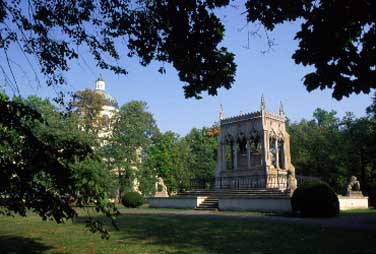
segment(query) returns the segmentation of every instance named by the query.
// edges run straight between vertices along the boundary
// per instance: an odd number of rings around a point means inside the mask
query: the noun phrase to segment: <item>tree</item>
[[[137,172],[141,167],[143,152],[150,143],[153,137],[159,133],[159,132],[152,114],[146,110],[148,110],[147,103],[140,101],[131,101],[121,107],[115,118],[114,125],[111,137],[103,148],[108,165],[109,168],[116,171],[119,183],[119,197],[120,199],[124,190],[130,190],[134,185],[137,178]]]
[[[151,169],[155,169],[156,174],[164,179],[169,192],[175,192],[189,188],[190,179],[195,178],[213,178],[216,165],[217,151],[217,137],[211,135],[208,133],[212,133],[212,129],[204,127],[205,128],[199,129],[193,128],[185,137],[181,138],[174,132],[168,131],[160,135],[146,151],[146,155],[145,166]]]
[[[293,164],[295,165],[297,174],[316,176],[320,177],[327,182],[338,191],[343,191],[347,181],[349,171],[345,161],[345,149],[343,136],[339,127],[339,119],[337,119],[335,111],[329,112],[319,108],[313,112],[314,119],[309,121],[303,119],[298,123],[289,123],[288,128],[291,139],[291,155]]]
[[[184,138],[190,148],[191,154],[188,167],[192,172],[192,177],[197,178],[209,178],[214,177],[215,170],[217,161],[217,152],[218,146],[217,137],[209,135],[210,131],[211,133],[213,129],[204,127],[200,129],[193,128]]]
[[[247,0],[246,5],[248,22],[260,22],[267,30],[271,31],[279,24],[298,20],[302,22],[301,29],[294,38],[299,41],[299,45],[292,57],[297,64],[313,66],[315,70],[304,76],[304,84],[309,92],[315,89],[333,88],[333,97],[339,100],[344,96],[348,96],[353,93],[369,93],[372,88],[376,88],[376,2],[372,0],[361,0],[357,1],[349,0],[297,0],[285,1],[265,0],[261,1]]]
[[[60,223],[77,216],[73,203],[79,207],[88,204],[95,204],[97,210],[103,212],[109,216],[116,215],[117,211],[108,201],[105,179],[106,174],[100,165],[101,161],[92,150],[91,144],[75,123],[67,116],[55,111],[54,107],[47,100],[43,101],[35,97],[30,98],[26,102],[19,98],[10,99],[4,94],[0,94],[0,185],[0,202],[2,206],[1,213],[9,215],[16,213],[25,216],[28,209],[30,209],[38,214],[44,219],[50,219]],[[106,237],[106,232],[99,223],[93,223],[91,229],[101,231]]]
[[[372,102],[371,105],[366,108],[366,112],[369,118],[375,120],[376,120],[376,92],[375,92],[372,98]]]
[[[208,91],[210,95],[215,95],[220,87],[230,88],[233,82],[236,68],[234,61],[234,54],[227,52],[226,48],[218,46],[224,35],[224,27],[218,17],[214,13],[214,9],[228,4],[229,0],[215,1],[201,1],[197,0],[189,1],[150,1],[146,0],[136,1],[107,0],[95,2],[86,0],[82,1],[39,1],[33,0],[27,2],[0,0],[0,48],[5,50],[5,55],[8,61],[10,45],[18,46],[25,54],[36,56],[41,67],[41,71],[47,78],[47,83],[51,85],[64,83],[63,72],[69,70],[69,60],[79,58],[77,46],[83,46],[88,47],[99,68],[112,70],[117,74],[128,74],[125,68],[116,64],[121,56],[138,57],[141,65],[147,65],[153,60],[170,63],[178,72],[180,80],[187,84],[184,87],[186,97],[198,97],[202,91]],[[118,48],[124,46],[116,41],[125,41],[128,51],[119,53]],[[165,69],[161,67],[159,71],[164,74]],[[59,34],[58,38],[53,36]]]
[[[86,90],[76,92],[72,104],[73,107],[79,115],[81,119],[80,120],[80,125],[85,132],[89,132],[94,134],[94,137],[97,137],[99,132],[105,128],[106,124],[101,117],[100,113],[103,109],[107,102],[103,95],[99,94],[94,91],[90,89],[84,89]]]
[[[375,125],[371,117],[366,117],[356,118],[352,113],[348,112],[342,119],[338,119],[334,111],[329,112],[318,108],[314,112],[314,119],[309,121],[303,119],[298,123],[288,123],[288,129],[291,139],[291,155],[298,174],[318,176],[329,183],[339,193],[345,192],[350,176],[354,175],[359,178],[362,186],[362,190],[366,192],[376,188],[376,163],[374,155],[376,151],[374,147],[375,141]],[[373,191],[372,200],[376,200],[376,192]]]
[[[154,60],[172,64],[184,85],[185,96],[199,98],[201,92],[206,91],[211,95],[217,94],[218,87],[231,88],[236,70],[233,54],[223,47],[219,47],[224,35],[224,27],[215,12],[216,8],[227,6],[233,1],[227,0],[192,0],[188,1],[168,0],[112,1],[106,0],[97,2],[89,1],[38,1],[34,0],[26,2],[0,0],[0,48],[5,49],[5,57],[10,64],[8,51],[12,45],[18,47],[26,54],[36,56],[49,85],[64,83],[63,73],[69,69],[69,60],[79,58],[77,46],[86,46],[100,68],[111,70],[118,74],[128,73],[122,66],[115,64],[121,56],[138,57],[141,65],[147,65]],[[308,90],[333,88],[333,98],[340,99],[353,93],[369,93],[371,89],[376,87],[376,32],[375,15],[376,3],[372,0],[299,0],[283,1],[267,0],[261,1],[245,0],[247,21],[263,25],[266,30],[272,31],[278,24],[295,21],[303,22],[295,37],[299,41],[299,45],[292,57],[296,63],[314,67],[314,71],[304,76],[304,83]],[[120,39],[126,43],[127,52],[118,51]],[[159,71],[164,74],[165,69],[161,67]],[[7,77],[7,81],[11,84],[12,79]],[[62,35],[55,39],[54,34]]]
[[[159,136],[146,150],[145,167],[151,169],[155,169],[155,177],[162,177],[168,189],[168,192],[173,192],[177,190],[178,186],[176,176],[178,156],[179,151],[178,148],[179,136],[175,133],[171,131],[167,131]]]

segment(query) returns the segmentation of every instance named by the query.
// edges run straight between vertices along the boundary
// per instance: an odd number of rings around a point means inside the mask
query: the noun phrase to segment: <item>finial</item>
[[[224,105],[220,104],[220,110],[219,115],[219,119],[222,120],[224,119],[224,113],[223,106]]]
[[[264,96],[262,94],[261,101],[261,111],[265,111],[266,109]]]
[[[103,78],[101,73],[100,72],[98,79],[97,80],[103,81]]]
[[[280,115],[284,115],[285,114],[284,109],[284,107],[282,101],[280,103],[279,113]]]

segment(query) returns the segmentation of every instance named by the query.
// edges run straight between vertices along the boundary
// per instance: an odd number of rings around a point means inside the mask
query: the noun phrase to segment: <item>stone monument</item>
[[[215,183],[216,189],[229,188],[276,188],[281,190],[292,191],[296,188],[295,169],[291,162],[290,149],[290,138],[285,125],[286,119],[284,109],[282,103],[280,105],[279,113],[273,113],[267,112],[264,98],[262,95],[261,102],[261,110],[256,112],[225,118],[222,107],[220,114],[220,129],[217,167],[215,174],[216,179]]]

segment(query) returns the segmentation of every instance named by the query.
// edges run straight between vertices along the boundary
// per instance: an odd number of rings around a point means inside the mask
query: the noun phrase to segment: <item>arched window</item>
[[[257,134],[256,136],[252,136],[249,141],[250,146],[250,150],[251,154],[253,154],[260,153],[261,149],[260,137]]]
[[[103,127],[108,129],[110,126],[110,120],[108,115],[106,114],[105,113],[102,117],[102,119]]]
[[[269,138],[269,145],[270,159],[271,163],[275,168],[277,167],[276,154],[277,150],[276,143],[276,138],[272,136],[272,137]]]
[[[233,170],[234,164],[234,141],[232,136],[228,134],[225,139],[225,153],[226,169],[229,170]]]
[[[278,142],[278,146],[279,168],[285,169],[285,165],[284,160],[285,162],[284,153],[284,141],[283,139],[279,139]]]
[[[242,134],[242,136],[238,138],[238,143],[237,141],[239,148],[239,150],[238,150],[241,155],[245,155],[247,154],[247,150],[246,147],[247,143],[246,139]]]

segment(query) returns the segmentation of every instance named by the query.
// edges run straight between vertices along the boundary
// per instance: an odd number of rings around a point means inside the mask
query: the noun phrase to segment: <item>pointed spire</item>
[[[222,120],[224,119],[224,113],[223,106],[224,105],[220,104],[220,110],[219,115],[219,119]]]
[[[285,113],[284,110],[284,107],[282,101],[280,103],[279,113],[282,117]]]
[[[266,111],[265,100],[263,95],[262,94],[261,101],[261,111]]]

